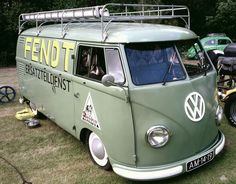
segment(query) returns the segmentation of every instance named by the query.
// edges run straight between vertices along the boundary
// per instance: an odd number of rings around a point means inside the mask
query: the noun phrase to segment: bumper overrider
[[[214,159],[216,155],[218,155],[222,150],[225,144],[225,137],[223,133],[219,131],[219,134],[217,140],[209,147],[203,151],[199,153],[198,154],[180,161],[166,165],[164,165],[156,167],[143,168],[133,167],[129,167],[117,164],[113,164],[112,166],[115,173],[125,178],[131,179],[134,180],[148,180],[161,179],[170,177],[178,175],[185,172],[188,172],[197,168],[203,165],[204,165]]]

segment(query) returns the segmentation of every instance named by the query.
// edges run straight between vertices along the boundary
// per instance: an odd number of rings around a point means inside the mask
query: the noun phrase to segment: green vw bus
[[[19,34],[16,58],[21,100],[28,103],[35,114],[41,113],[45,115],[71,134],[86,144],[93,161],[103,169],[108,169],[112,168],[114,172],[123,177],[135,180],[146,180],[166,178],[191,171],[213,160],[223,149],[225,142],[224,134],[218,129],[222,115],[222,110],[218,103],[216,84],[216,72],[195,33],[189,30],[190,17],[188,8],[184,6],[166,5],[109,4],[101,6],[21,14],[19,20]],[[163,19],[179,19],[184,21],[175,26],[161,24]],[[187,58],[187,52],[190,47],[195,47],[197,57],[193,59]],[[27,22],[34,22],[37,26],[24,30],[23,28]],[[187,24],[185,28],[180,26]]]

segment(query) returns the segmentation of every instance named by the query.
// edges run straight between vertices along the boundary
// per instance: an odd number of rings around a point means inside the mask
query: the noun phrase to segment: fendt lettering
[[[69,57],[73,54],[75,47],[75,43],[67,41],[63,41],[62,46],[59,41],[59,40],[56,39],[52,40],[47,40],[43,38],[33,37],[28,37],[25,39],[24,52],[24,58],[25,58],[29,57],[32,61],[37,62],[44,63],[48,66],[50,66],[54,68],[58,67],[60,61],[64,61],[64,71],[67,72],[68,70],[69,61]],[[61,55],[62,50],[64,52],[63,56],[65,57],[63,58],[59,58],[63,55]]]

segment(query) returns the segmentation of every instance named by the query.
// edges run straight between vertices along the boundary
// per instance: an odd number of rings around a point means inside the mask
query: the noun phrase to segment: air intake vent
[[[23,63],[19,62],[17,62],[17,71],[19,80],[23,80],[24,78],[25,69],[25,65]]]
[[[24,44],[25,42],[25,37],[24,36],[20,36],[19,38],[19,42],[20,44]]]

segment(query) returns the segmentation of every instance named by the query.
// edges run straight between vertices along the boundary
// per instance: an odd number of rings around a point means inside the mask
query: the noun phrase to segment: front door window
[[[79,61],[77,65],[76,74],[91,79],[100,81],[104,74],[105,75],[106,73],[105,60],[104,53],[104,49],[102,48],[93,47],[81,46],[79,50]]]

